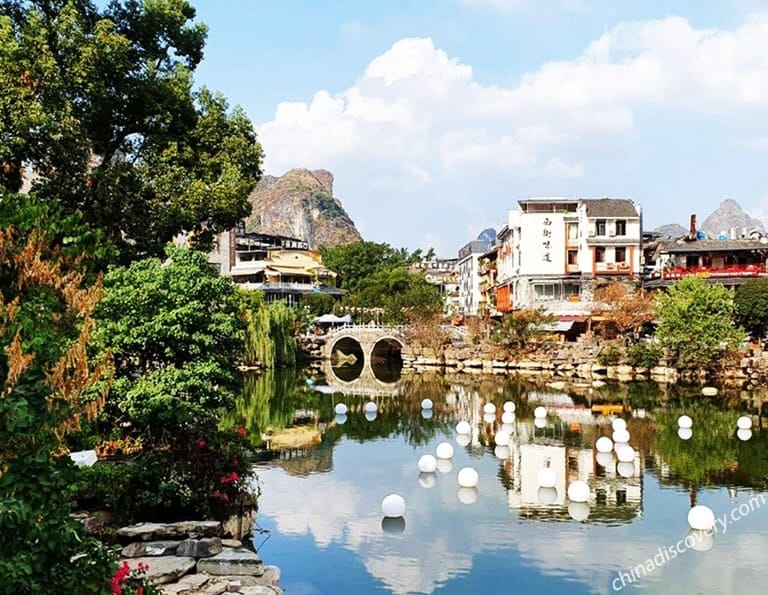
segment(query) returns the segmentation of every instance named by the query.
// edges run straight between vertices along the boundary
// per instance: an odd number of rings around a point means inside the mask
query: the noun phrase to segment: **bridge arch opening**
[[[333,372],[339,380],[346,381],[351,381],[359,377],[362,373],[365,362],[365,355],[362,346],[358,341],[351,337],[343,337],[334,343],[331,349],[331,364]]]
[[[403,345],[398,340],[391,338],[385,338],[377,341],[373,346],[371,350],[371,368],[374,376],[379,380],[386,383],[396,382],[399,379],[403,365],[402,354]]]

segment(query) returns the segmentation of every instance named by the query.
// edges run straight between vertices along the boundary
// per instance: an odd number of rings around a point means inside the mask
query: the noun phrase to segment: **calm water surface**
[[[262,491],[257,528],[268,532],[256,534],[253,542],[266,562],[281,566],[281,584],[289,595],[404,593],[458,594],[487,592],[552,593],[764,593],[768,544],[768,432],[760,429],[766,411],[761,394],[723,394],[711,400],[701,396],[698,388],[662,391],[652,384],[595,387],[534,384],[504,376],[416,374],[380,384],[341,382],[327,371],[252,377],[236,414],[253,431],[304,424],[305,433],[286,448],[271,451],[256,467]],[[619,405],[616,413],[627,421],[631,445],[637,452],[633,462],[618,467],[615,455],[599,455],[593,446],[600,435],[611,435],[612,412],[592,408],[609,402]],[[687,514],[693,504],[705,504],[728,523],[712,536],[690,535]],[[417,464],[423,454],[435,454],[438,443],[451,442],[455,454],[432,474],[420,474]],[[497,448],[493,437],[502,427],[502,405],[509,400],[517,405],[508,448]],[[392,492],[402,495],[408,505],[402,519],[382,519],[381,500]],[[588,505],[569,502],[566,487],[576,480],[586,481],[590,490]],[[477,490],[459,489],[456,473],[469,465],[480,474]],[[754,428],[749,441],[736,437],[736,418],[750,414]],[[557,476],[555,489],[539,489],[539,470],[548,465]],[[685,441],[678,435],[678,417],[684,413],[693,419],[693,435]],[[456,422],[470,421],[472,436],[457,439]],[[334,405],[343,401],[350,409],[346,419],[335,419]],[[547,421],[535,425],[534,407],[547,407]],[[377,414],[366,417],[363,405],[371,399],[378,404]],[[421,412],[424,397],[434,401],[432,416]],[[484,415],[486,403],[496,404],[496,414]]]

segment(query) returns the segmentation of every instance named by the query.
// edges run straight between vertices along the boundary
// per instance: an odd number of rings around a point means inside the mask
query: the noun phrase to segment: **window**
[[[616,220],[615,225],[615,232],[617,236],[625,236],[626,234],[626,220]],[[618,257],[617,260],[618,262]]]
[[[605,247],[603,247],[599,246],[595,248],[595,262],[601,263],[605,262],[605,251],[606,253]]]
[[[578,250],[568,250],[567,253],[567,264],[570,266],[574,266],[578,264]]]
[[[555,294],[556,286],[552,284],[534,284],[534,289],[535,297],[536,301],[551,301],[555,299]]]
[[[567,223],[567,240],[578,240],[578,223]]]
[[[617,263],[626,263],[626,247],[615,247],[615,256],[614,261]]]
[[[596,222],[596,235],[599,236],[605,236],[606,234],[606,220],[604,219],[598,219]]]

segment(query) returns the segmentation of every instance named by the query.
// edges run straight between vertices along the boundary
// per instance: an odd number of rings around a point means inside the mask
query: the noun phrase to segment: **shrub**
[[[622,358],[622,351],[615,346],[608,346],[600,352],[597,358],[598,364],[605,366],[611,366],[618,365]]]
[[[644,342],[640,342],[633,345],[628,352],[628,363],[632,366],[645,368],[649,369],[657,366],[662,354],[661,348],[656,345]]]

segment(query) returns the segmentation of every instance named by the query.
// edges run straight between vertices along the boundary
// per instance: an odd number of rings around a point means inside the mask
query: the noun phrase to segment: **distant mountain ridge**
[[[723,234],[727,237],[740,237],[756,230],[765,235],[766,230],[764,224],[759,220],[749,215],[744,211],[735,199],[724,199],[717,209],[697,225],[697,231],[704,231],[709,238],[716,238]],[[675,223],[659,226],[653,230],[664,238],[676,238],[689,234],[689,228]]]
[[[342,206],[341,201],[333,196],[333,174],[325,170],[292,169],[280,177],[265,175],[251,194],[249,198],[253,208],[252,213],[246,220],[246,231],[295,237],[307,241],[312,249],[322,246],[333,246],[360,241],[362,238],[354,223]]]

